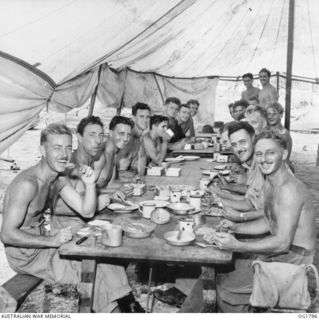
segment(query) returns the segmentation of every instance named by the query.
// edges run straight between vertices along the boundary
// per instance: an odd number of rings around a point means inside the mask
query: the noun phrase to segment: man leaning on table
[[[79,285],[81,278],[81,261],[61,259],[58,252],[59,247],[72,239],[72,233],[71,226],[64,228],[54,228],[54,224],[50,225],[52,230],[48,229],[48,221],[44,220],[43,212],[49,207],[49,190],[54,187],[66,204],[80,215],[86,218],[93,218],[97,204],[97,200],[94,170],[86,165],[81,166],[78,173],[84,186],[83,193],[77,192],[67,176],[62,175],[68,166],[72,150],[72,134],[70,129],[62,124],[51,123],[41,132],[40,147],[42,158],[36,165],[22,172],[12,181],[7,190],[4,202],[3,221],[1,233],[1,239],[4,244],[7,257],[9,264],[16,272],[30,274],[43,279],[51,283],[65,283]],[[111,312],[117,310],[117,300],[130,294],[131,290],[125,277],[114,277],[115,272],[109,272],[112,267],[99,264],[96,273],[97,281],[94,289],[93,310],[97,312]]]
[[[254,159],[254,128],[245,121],[235,122],[229,125],[228,130],[229,140],[235,154],[247,172],[247,179],[246,184],[235,184],[227,183],[221,176],[222,182],[221,187],[210,186],[210,190],[220,198],[225,208],[227,217],[235,221],[242,221],[255,219],[263,215],[264,199],[263,187],[264,185],[264,179],[261,171]]]
[[[314,259],[316,235],[315,211],[310,192],[300,180],[296,178],[285,163],[288,154],[287,147],[284,141],[274,133],[270,131],[261,132],[256,138],[255,153],[255,159],[262,172],[266,176],[265,187],[265,212],[264,216],[254,221],[242,223],[225,222],[224,225],[231,229],[235,234],[248,235],[259,235],[264,237],[248,241],[237,240],[231,233],[217,233],[215,239],[217,245],[220,249],[249,254],[255,254],[243,259],[235,260],[235,270],[218,276],[217,283],[217,300],[219,309],[223,312],[249,312],[249,303],[253,285],[253,270],[251,264],[256,259],[268,262],[284,262],[298,265],[312,263]]]

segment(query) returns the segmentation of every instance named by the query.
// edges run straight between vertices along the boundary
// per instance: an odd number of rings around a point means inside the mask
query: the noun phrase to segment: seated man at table
[[[81,194],[84,192],[85,188],[81,180],[79,169],[84,165],[91,167],[94,171],[95,181],[97,181],[102,170],[101,163],[105,163],[105,157],[103,152],[104,142],[104,128],[100,117],[90,116],[82,119],[77,126],[78,147],[73,152],[71,156],[71,163],[74,167],[66,169],[63,175],[68,176],[73,187]],[[73,222],[73,229],[75,229],[77,224],[79,230],[85,223],[85,219],[74,210],[67,205],[59,195],[58,191],[53,189],[52,192],[52,207],[59,223],[66,226]],[[107,206],[110,203],[111,197],[119,200],[123,198],[122,194],[118,191],[113,194],[107,195],[106,194],[98,195],[98,202],[97,211],[101,210]]]
[[[248,103],[244,100],[237,100],[239,101],[235,101],[233,105],[233,111],[232,116],[235,120],[236,121],[242,121],[245,117],[245,111],[248,105]]]
[[[228,127],[228,133],[231,145],[235,154],[238,158],[242,166],[246,169],[247,175],[247,180],[246,185],[240,185],[223,183],[221,187],[226,190],[234,191],[245,195],[236,194],[223,191],[220,187],[210,186],[211,191],[221,198],[222,203],[226,208],[226,216],[231,219],[237,221],[242,221],[251,220],[263,216],[264,198],[263,192],[264,180],[260,168],[254,160],[254,129],[246,122],[242,121],[240,122],[235,122]]]
[[[181,104],[178,109],[177,117],[176,118],[180,127],[181,127],[183,132],[185,136],[192,138],[196,137],[195,136],[195,133],[192,119],[190,115],[190,107],[186,104]]]
[[[192,99],[187,101],[187,105],[189,105],[190,109],[190,113],[191,117],[190,120],[192,120],[193,124],[194,132],[194,137],[196,133],[201,131],[204,124],[201,120],[198,113],[199,108],[200,104],[198,100],[194,99]],[[192,137],[192,132],[191,125],[190,123],[190,131]]]
[[[106,143],[104,153],[105,159],[105,163],[102,169],[99,177],[97,183],[100,188],[105,188],[110,182],[112,178],[115,179],[116,175],[116,171],[115,158],[119,151],[125,147],[129,141],[131,137],[132,131],[134,124],[132,120],[126,117],[120,116],[114,116],[111,120],[109,126],[109,138]]]
[[[159,166],[164,160],[166,156],[168,144],[170,137],[167,133],[168,118],[160,115],[155,115],[151,117],[150,124],[150,131],[146,132],[142,137],[141,147],[139,154],[139,173],[144,176],[145,170],[149,165],[154,166]]]
[[[43,213],[48,207],[50,199],[48,197],[51,188],[53,185],[61,197],[70,207],[84,217],[89,218],[94,216],[97,201],[94,171],[88,166],[82,166],[79,170],[79,174],[84,185],[84,191],[81,195],[74,188],[67,177],[63,175],[71,156],[72,146],[72,134],[70,129],[62,124],[51,123],[41,132],[40,147],[42,157],[40,161],[32,167],[22,172],[12,181],[7,190],[4,202],[3,221],[1,233],[1,239],[4,244],[7,257],[9,264],[16,272],[30,274],[43,279],[51,283],[62,283],[78,285],[81,279],[81,262],[59,258],[58,247],[72,239],[72,233],[71,226],[61,229],[54,229],[54,222],[51,226],[51,231],[48,231],[49,222],[43,223],[44,219]],[[131,290],[126,277],[114,277],[113,266],[107,266],[99,264],[97,268],[94,292],[93,311],[98,312],[112,312],[117,306],[116,300],[129,294]]]
[[[133,182],[136,180],[136,176],[138,169],[138,155],[141,143],[142,134],[149,130],[150,125],[151,109],[147,104],[138,102],[132,108],[132,118],[134,122],[134,126],[132,130],[131,138],[125,147],[119,150],[116,161],[117,169],[118,173],[118,177],[121,181],[128,182]]]
[[[172,136],[170,141],[169,142],[168,149],[171,150],[182,150],[184,147],[186,143],[186,137],[176,118],[181,103],[179,99],[175,97],[170,97],[166,99],[164,107],[164,114],[168,119],[168,128],[172,130],[173,132],[173,136]]]
[[[226,222],[227,226],[237,234],[246,235],[265,235],[261,238],[249,241],[239,241],[232,235],[228,233],[217,233],[215,240],[218,247],[223,250],[259,255],[235,262],[235,270],[219,276],[217,285],[218,305],[222,312],[247,312],[249,308],[249,301],[252,290],[253,280],[253,271],[250,263],[256,259],[270,262],[274,261],[295,264],[309,264],[313,262],[315,250],[316,236],[315,210],[310,193],[302,182],[294,176],[284,163],[288,153],[285,143],[272,132],[266,131],[257,136],[255,148],[255,158],[262,172],[266,176],[265,189],[265,215],[259,219],[251,222],[241,223]]]
[[[260,133],[267,128],[267,111],[263,108],[261,106],[257,105],[258,106],[249,106],[246,110],[246,121],[253,127],[255,131],[255,135],[256,135]]]

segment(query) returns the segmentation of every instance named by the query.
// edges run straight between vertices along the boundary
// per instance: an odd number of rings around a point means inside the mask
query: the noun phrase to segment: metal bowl
[[[156,208],[151,214],[151,219],[154,223],[159,224],[165,224],[169,222],[170,220],[170,215],[168,211],[162,208]]]
[[[187,203],[183,203],[179,202],[177,203],[171,203],[166,207],[170,210],[176,214],[184,215],[189,213],[195,210],[195,207]]]
[[[154,230],[156,226],[155,224],[148,224],[140,222],[132,222],[129,224],[123,225],[122,227],[124,231],[125,235],[131,238],[142,239],[140,238],[145,238],[149,237]]]
[[[164,234],[164,238],[170,245],[177,246],[186,246],[193,242],[194,241],[196,237],[194,233],[188,232],[182,232],[181,235],[180,239],[177,238],[179,233],[178,229],[174,231],[171,231],[167,232]]]

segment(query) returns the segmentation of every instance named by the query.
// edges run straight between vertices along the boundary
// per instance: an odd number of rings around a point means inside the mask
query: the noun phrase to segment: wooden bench
[[[42,282],[42,279],[35,277],[31,275],[23,274],[17,274],[10,279],[0,287],[0,313],[7,312],[15,312],[30,292],[37,286]]]

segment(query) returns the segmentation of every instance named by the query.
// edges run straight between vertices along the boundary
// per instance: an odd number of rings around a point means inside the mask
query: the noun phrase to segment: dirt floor
[[[319,135],[293,132],[292,134],[293,140],[293,152],[291,158],[295,165],[296,169],[296,174],[308,187],[312,192],[317,210],[317,225],[319,222],[319,167],[316,166],[316,158],[319,139]],[[30,130],[7,151],[0,156],[14,159],[21,170],[22,170],[36,163],[40,159],[39,148],[38,150],[39,143],[40,127],[34,130]],[[16,175],[17,173],[10,169],[11,164],[0,160],[0,213],[2,212],[2,204],[5,191],[8,185]],[[0,242],[0,285],[10,278],[14,273],[10,268],[7,263],[2,244]],[[176,312],[177,309],[157,302],[154,312]],[[141,301],[145,307],[146,299],[146,287],[139,287],[137,290]],[[319,270],[319,249],[315,257],[315,264]],[[0,214],[0,227],[2,220],[2,215]]]

